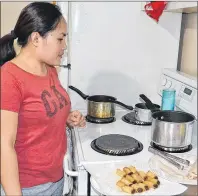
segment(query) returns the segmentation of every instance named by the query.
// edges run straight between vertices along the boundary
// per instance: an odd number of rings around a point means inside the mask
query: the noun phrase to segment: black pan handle
[[[84,93],[80,91],[80,90],[73,86],[69,86],[70,89],[73,90],[80,95],[83,99],[87,99],[89,96],[84,94]]]
[[[131,106],[129,106],[119,101],[113,100],[110,101],[110,102],[120,105],[129,110],[133,110],[134,108]]]
[[[160,110],[156,107],[155,106],[148,97],[147,97],[143,94],[138,95],[145,101],[145,104],[147,108],[153,111],[157,111]]]

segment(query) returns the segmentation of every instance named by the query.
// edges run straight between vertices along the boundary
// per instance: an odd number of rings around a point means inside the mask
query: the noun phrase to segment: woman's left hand
[[[85,127],[86,123],[84,116],[78,111],[74,111],[70,112],[70,113],[67,120],[68,125],[74,127]]]

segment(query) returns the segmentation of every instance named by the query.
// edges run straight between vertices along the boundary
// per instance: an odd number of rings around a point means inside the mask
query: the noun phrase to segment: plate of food
[[[102,194],[110,196],[117,195],[158,195],[177,195],[183,193],[187,189],[186,186],[177,183],[171,182],[159,177],[153,172],[149,168],[148,163],[144,163],[135,161],[122,161],[120,162],[114,162],[104,163],[84,164],[85,169],[91,174],[91,183],[94,188],[95,189]]]
[[[149,164],[151,171],[155,172],[158,176],[172,182],[174,182],[189,185],[197,185],[197,156],[194,156],[186,154],[185,155],[179,154],[175,155],[181,158],[186,159],[190,161],[190,165],[189,166],[185,166],[183,170],[179,170],[166,160],[162,158],[157,155],[152,156],[149,161]]]

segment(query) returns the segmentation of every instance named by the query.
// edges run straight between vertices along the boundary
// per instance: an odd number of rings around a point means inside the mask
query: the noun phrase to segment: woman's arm
[[[18,115],[17,113],[3,110],[1,110],[1,183],[6,194],[7,195],[17,195],[15,196],[22,195],[19,180],[18,162],[17,159],[16,152],[14,148],[17,130],[18,122]]]

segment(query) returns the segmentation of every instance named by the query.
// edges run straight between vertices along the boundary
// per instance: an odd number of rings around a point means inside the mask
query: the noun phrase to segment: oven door
[[[88,180],[88,174],[86,170],[85,170],[83,166],[80,166],[78,156],[76,142],[75,134],[73,129],[67,129],[67,145],[68,147],[66,156],[65,154],[64,163],[64,168],[65,176],[67,179],[65,182],[65,187],[64,185],[65,190],[64,193],[69,193],[70,195],[74,195],[78,196],[83,195],[90,195],[88,192],[90,184]]]
[[[69,158],[70,156],[68,152],[67,153],[64,158],[64,176],[65,180],[64,185],[63,195],[72,194],[72,193],[74,190],[74,181],[73,177],[78,175],[75,173],[77,172],[73,172],[70,168],[69,170],[71,163],[71,159]]]
[[[79,167],[78,170],[79,171],[72,171],[67,168],[65,168],[65,175],[72,179],[73,181],[73,189],[69,191],[70,194],[68,195],[83,196],[81,195],[92,196],[104,196],[99,192],[98,188],[95,188],[93,183],[93,186],[90,181],[91,180],[90,177],[91,177],[88,173],[83,167]],[[67,164],[68,166],[68,163]]]
[[[65,177],[64,194],[69,195],[73,195],[80,196],[84,195],[89,196],[95,196],[102,195],[97,191],[95,191],[93,187],[91,185],[90,178],[90,174],[86,171],[84,167],[80,165],[77,149],[75,131],[72,129],[67,129],[67,142],[68,149],[64,159],[64,167]]]
[[[87,171],[82,167],[77,167],[77,170],[71,169],[73,167],[70,167],[70,159],[68,153],[65,157],[64,163],[64,167],[65,175],[70,182],[67,181],[68,185],[66,183],[65,186],[64,185],[66,192],[63,194],[70,193],[70,195],[77,195],[75,196],[85,195],[90,196],[89,189],[90,191],[90,186],[89,177]],[[73,166],[75,167],[74,164]]]
[[[76,189],[76,177],[78,176],[78,172],[75,172],[76,169],[75,164],[74,148],[74,143],[73,134],[72,134],[74,130],[69,128],[67,128],[67,152],[64,158],[64,171],[66,179],[65,181],[64,190],[64,194],[69,193],[71,195],[73,195]]]

